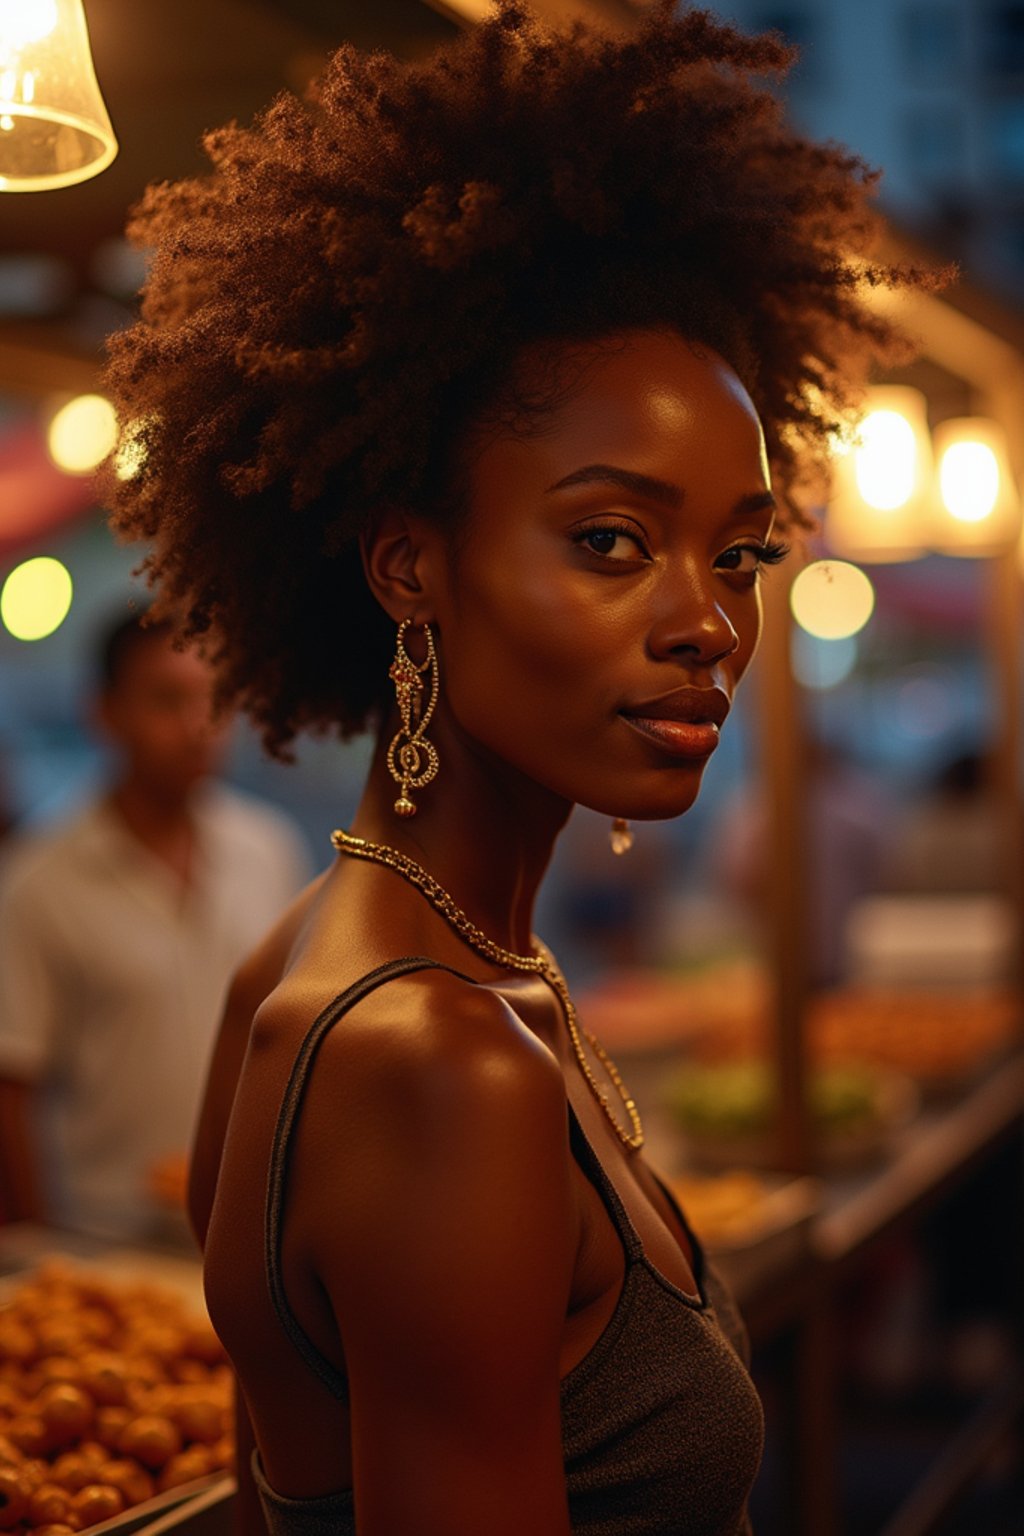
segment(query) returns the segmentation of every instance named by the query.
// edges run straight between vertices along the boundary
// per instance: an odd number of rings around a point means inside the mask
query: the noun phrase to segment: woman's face
[[[757,573],[774,515],[762,434],[752,402],[734,372],[718,355],[670,333],[631,331],[589,350],[573,389],[529,437],[495,436],[472,457],[466,530],[440,584],[435,606],[445,714],[456,734],[558,796],[610,815],[652,819],[675,816],[692,805],[734,692],[753,655],[762,622]],[[525,386],[550,378],[550,350],[535,349],[520,362]]]

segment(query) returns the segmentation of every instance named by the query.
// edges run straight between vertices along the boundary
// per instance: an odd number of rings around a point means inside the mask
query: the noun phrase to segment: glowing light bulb
[[[1009,440],[1004,424],[986,417],[965,417],[942,420],[935,428],[936,490],[932,513],[933,530],[930,541],[935,550],[952,555],[982,557],[1012,549],[1021,534],[1021,506],[1011,465]]]
[[[875,410],[864,419],[859,432],[860,442],[854,449],[855,477],[860,494],[869,505],[877,510],[894,510],[904,505],[914,493],[917,475],[917,442],[912,424],[901,414],[892,410]]]
[[[0,0],[0,51],[6,53],[18,51],[30,44],[41,42],[55,31],[58,20],[58,9],[56,0]]]
[[[39,191],[75,184],[101,172],[117,154],[117,143],[93,66],[83,0],[0,0],[0,193]]]
[[[62,624],[70,609],[73,595],[73,583],[69,572],[61,562],[51,557],[35,557],[22,563],[10,572],[0,591],[0,619],[13,638],[25,641],[39,640],[53,633]]]
[[[820,639],[831,640],[844,639],[855,634],[865,626],[873,611],[875,598],[873,586],[864,572],[848,562],[828,559],[815,562],[804,568],[794,580],[790,595],[791,611],[801,628]]]
[[[981,522],[992,514],[999,496],[1000,486],[1000,469],[995,455],[987,443],[962,441],[951,443],[942,456],[939,469],[940,491],[943,503],[951,516],[965,523]]]
[[[95,469],[116,447],[118,435],[116,415],[109,401],[98,395],[82,395],[70,401],[58,411],[51,421],[48,433],[48,450],[55,464],[67,473],[87,473]]]

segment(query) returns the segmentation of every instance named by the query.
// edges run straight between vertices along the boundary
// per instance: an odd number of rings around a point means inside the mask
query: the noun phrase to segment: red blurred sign
[[[0,434],[0,559],[4,560],[29,546],[43,542],[68,525],[80,519],[97,505],[93,475],[69,475],[56,468],[47,452],[43,430],[36,421],[22,419]]]

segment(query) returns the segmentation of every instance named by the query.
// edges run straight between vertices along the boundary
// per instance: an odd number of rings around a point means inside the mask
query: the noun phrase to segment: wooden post
[[[1024,810],[1020,786],[1022,713],[1021,706],[1021,578],[1015,550],[986,561],[988,569],[987,638],[993,676],[995,727],[991,758],[991,791],[1000,834],[1000,851],[1002,858],[1002,887],[1013,907],[1015,933],[1012,984],[1024,997]]]
[[[1024,1039],[1024,787],[1021,774],[1024,767],[1022,688],[1024,673],[1021,654],[1024,606],[1023,578],[1016,548],[988,561],[987,643],[993,678],[995,729],[991,762],[991,789],[1003,854],[1002,886],[1014,912],[1014,947],[1011,981],[1018,995],[1020,1035]],[[1024,417],[1024,368],[1019,365],[991,382],[983,394],[984,410],[1000,422],[1006,434],[1012,472],[1019,485],[1024,474],[1024,449],[1020,430]]]
[[[804,1025],[809,985],[806,809],[808,792],[804,736],[799,687],[792,671],[790,653],[791,626],[788,567],[772,572],[763,587],[765,615],[757,672],[760,749],[758,759],[768,811],[765,882],[767,959],[772,982],[779,1111],[777,1144],[782,1167],[795,1173],[809,1172],[815,1161],[806,1099]]]

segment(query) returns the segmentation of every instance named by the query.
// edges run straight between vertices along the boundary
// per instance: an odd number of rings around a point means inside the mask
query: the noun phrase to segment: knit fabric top
[[[626,1272],[615,1311],[595,1346],[561,1381],[562,1438],[571,1527],[575,1536],[747,1536],[746,1500],[759,1464],[763,1437],[762,1408],[746,1367],[746,1335],[728,1293],[666,1190],[692,1243],[698,1295],[688,1295],[660,1273],[644,1253],[643,1242],[567,1100],[570,1143],[575,1160],[599,1194],[623,1244]],[[267,1193],[267,1282],[281,1323],[310,1367],[340,1400],[348,1401],[347,1381],[306,1337],[284,1296],[280,1265],[280,1236],[288,1147],[316,1049],[326,1033],[356,1001],[393,976],[437,965],[422,958],[391,962],[349,988],[318,1017],[300,1048],[279,1117]],[[256,1452],[252,1466],[271,1536],[358,1536],[352,1489],[316,1498],[283,1497],[268,1485]]]

